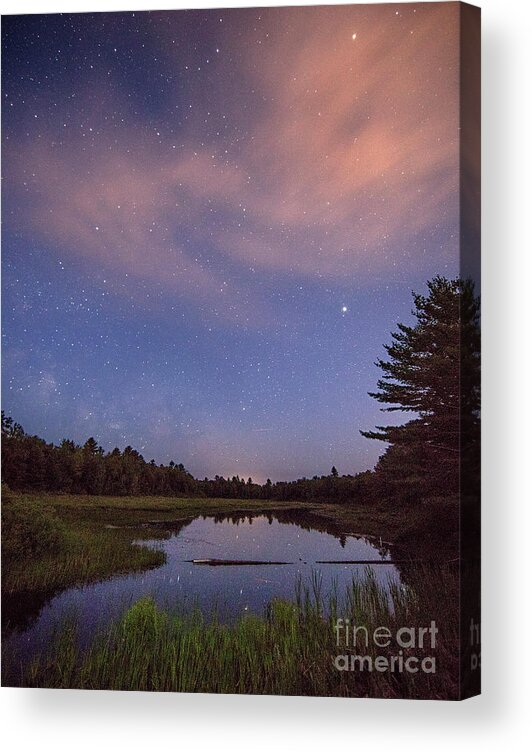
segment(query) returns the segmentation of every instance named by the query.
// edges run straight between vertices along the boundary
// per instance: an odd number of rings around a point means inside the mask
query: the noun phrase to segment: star
[[[419,290],[432,275],[451,268],[455,204],[453,190],[441,187],[440,159],[450,171],[455,167],[454,58],[441,29],[449,20],[458,35],[454,12],[421,5],[404,30],[400,6],[376,6],[368,20],[365,10],[342,5],[328,11],[277,9],[260,21],[247,11],[207,11],[189,17],[194,45],[177,36],[182,12],[41,17],[37,26],[25,15],[12,23],[6,38],[6,159],[10,164],[3,242],[6,310],[4,375],[9,391],[5,408],[30,431],[57,442],[65,435],[81,442],[96,431],[106,451],[130,445],[161,462],[176,458],[198,477],[234,474],[238,468],[289,480],[327,470],[328,456],[354,472],[374,465],[379,448],[347,428],[359,414],[371,426],[376,407],[367,394],[367,372],[388,336],[389,322],[410,310],[410,289]],[[301,28],[288,50],[277,26],[297,23]],[[412,79],[418,67],[417,86],[404,96],[399,82]],[[327,382],[327,404],[315,405],[314,394]],[[345,358],[348,352],[348,378],[332,378]],[[240,72],[253,72],[253,87],[242,86]],[[57,391],[33,374],[58,378]],[[350,48],[359,36],[347,26],[359,23],[364,40]],[[343,72],[327,93],[329,71]],[[204,86],[225,94],[206,101]],[[431,149],[425,152],[425,130],[434,133]],[[199,424],[181,435],[180,420]],[[414,53],[411,48],[411,29],[419,39]],[[442,196],[432,214],[434,191]],[[379,51],[379,76],[372,68]],[[319,61],[309,70],[309,55]]]

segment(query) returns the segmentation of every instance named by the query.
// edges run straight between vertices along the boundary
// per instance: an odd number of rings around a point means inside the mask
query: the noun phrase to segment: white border
[[[483,696],[463,703],[217,696],[4,689],[0,692],[2,737],[8,748],[82,752],[97,749],[152,750],[163,745],[185,750],[305,750],[392,749],[396,752],[480,749],[529,749],[530,682],[529,631],[532,627],[530,572],[530,549],[532,496],[530,492],[531,372],[530,350],[532,343],[530,312],[532,202],[529,187],[531,164],[530,34],[532,4],[525,0],[483,0],[483,14],[483,460],[484,464],[483,599]],[[135,0],[4,0],[2,13],[18,13],[246,6],[246,2],[139,2]],[[263,0],[259,5],[277,4]]]

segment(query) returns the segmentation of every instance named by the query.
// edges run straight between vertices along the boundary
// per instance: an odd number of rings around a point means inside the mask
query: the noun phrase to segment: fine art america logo
[[[336,637],[336,645],[339,650],[346,650],[343,654],[338,654],[333,660],[335,667],[340,671],[355,671],[403,673],[436,673],[436,658],[434,654],[438,629],[432,620],[429,627],[418,627],[404,626],[392,631],[384,626],[369,629],[365,626],[351,624],[349,619],[338,618],[333,627]],[[410,650],[425,653],[421,655],[411,654]],[[386,651],[386,655],[377,653],[380,650]]]

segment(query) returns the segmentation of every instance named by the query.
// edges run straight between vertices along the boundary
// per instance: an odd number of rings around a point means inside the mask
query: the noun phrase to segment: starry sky
[[[238,474],[262,482],[325,474],[334,463],[342,474],[371,468],[385,447],[358,434],[383,421],[378,404],[368,396],[380,374],[374,365],[397,322],[411,320],[411,289],[421,291],[432,276],[458,274],[458,79],[459,11],[456,3],[20,16],[3,18],[3,408],[27,429],[55,443],[65,436],[80,442],[93,435],[106,450],[131,444],[149,460],[182,462],[197,477]]]

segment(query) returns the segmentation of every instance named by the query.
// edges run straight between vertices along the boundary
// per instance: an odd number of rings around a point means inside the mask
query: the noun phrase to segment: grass
[[[138,531],[127,529],[112,530],[82,517],[75,519],[59,514],[53,506],[33,497],[19,496],[2,500],[2,594],[9,596],[19,593],[52,592],[74,585],[103,579],[115,574],[141,570],[164,563],[164,556],[162,552],[144,546],[134,545],[132,541],[141,537]]]
[[[389,589],[380,585],[368,569],[364,578],[355,579],[341,600],[335,592],[323,598],[317,576],[311,588],[298,587],[296,602],[274,601],[263,616],[244,616],[232,625],[224,625],[215,620],[208,621],[198,612],[180,616],[159,610],[152,599],[144,598],[135,603],[118,621],[96,636],[88,648],[80,649],[78,643],[78,625],[74,622],[65,624],[46,654],[39,656],[15,682],[20,686],[128,690],[299,695],[392,697],[457,699],[458,610],[449,608],[450,603],[456,603],[455,574],[445,567],[438,570],[418,568],[408,587],[390,584]],[[439,629],[436,647],[427,651],[435,657],[437,671],[433,674],[400,672],[340,671],[333,665],[333,657],[348,652],[344,647],[337,648],[333,626],[337,615],[350,619],[352,624],[366,626],[370,632],[377,627],[387,627],[393,634],[404,625],[427,626],[433,618]],[[371,642],[357,651],[372,656],[390,656],[398,652],[397,644],[382,649]],[[425,656],[427,652],[407,648],[405,655]],[[10,682],[8,661],[4,657],[4,675]]]
[[[136,540],[166,536],[164,528],[157,529],[157,523],[184,523],[199,515],[282,512],[296,514],[302,523],[307,520],[312,527],[341,535],[359,533],[380,537],[392,543],[410,544],[412,535],[417,536],[416,546],[427,544],[432,559],[435,550],[442,550],[442,526],[437,523],[435,533],[439,538],[439,546],[431,546],[431,532],[425,520],[453,519],[453,510],[445,508],[436,518],[433,510],[421,504],[413,511],[388,504],[344,505],[316,503],[203,498],[119,497],[43,494],[21,495],[3,492],[2,530],[3,560],[2,593],[7,595],[58,590],[103,579],[118,574],[137,571],[162,564],[164,560],[163,552],[134,544]]]
[[[369,570],[365,579],[355,581],[341,599],[333,592],[323,599],[317,579],[312,590],[298,588],[296,602],[274,601],[263,616],[244,616],[231,626],[205,619],[199,611],[186,615],[161,611],[150,598],[140,600],[81,651],[79,640],[80,624],[66,623],[47,652],[23,669],[11,666],[9,653],[3,656],[3,683],[25,686],[202,692],[347,696],[456,698],[457,694],[458,614],[448,604],[458,604],[456,566],[441,564],[437,567],[420,567],[402,572],[404,585],[381,588]],[[178,528],[199,515],[276,513],[281,518],[340,536],[361,533],[409,547],[419,555],[420,534],[433,550],[431,531],[435,526],[440,553],[445,550],[439,517],[453,520],[454,500],[449,500],[435,512],[427,503],[412,511],[386,504],[353,505],[225,499],[147,497],[117,497],[35,494],[25,495],[3,492],[2,519],[2,593],[4,628],[27,626],[9,621],[19,615],[29,621],[51,595],[69,587],[162,565],[165,553],[135,542],[167,536],[169,527]],[[434,618],[440,631],[436,653],[437,674],[398,672],[339,672],[331,662],[337,651],[331,622],[335,614],[367,627],[428,626]],[[381,650],[370,644],[366,653],[372,656],[393,654],[393,648]]]
[[[177,526],[199,515],[239,512],[259,512],[264,510],[264,502],[213,499],[150,497],[111,497],[68,495],[22,495],[4,491],[2,507],[2,595],[7,596],[55,591],[161,565],[165,561],[164,552],[142,545],[136,545],[135,541],[168,536],[167,531],[156,523],[171,523]],[[273,503],[267,509],[272,510],[295,506]]]

